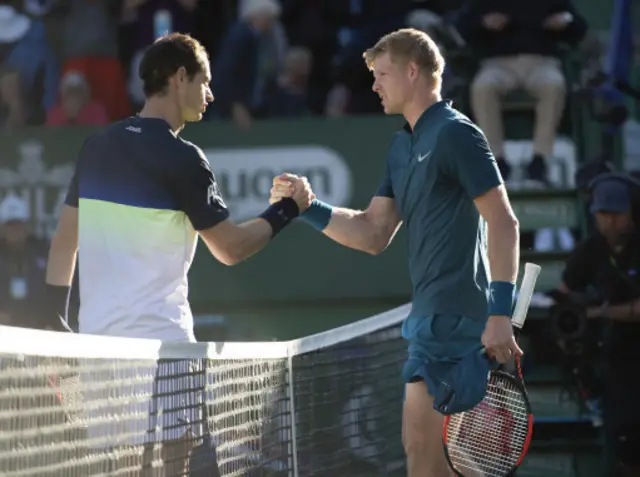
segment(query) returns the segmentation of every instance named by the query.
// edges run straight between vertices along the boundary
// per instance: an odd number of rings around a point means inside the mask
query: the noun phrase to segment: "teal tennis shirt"
[[[412,316],[428,316],[436,314],[453,314],[485,320],[487,315],[489,272],[486,248],[486,224],[475,207],[474,199],[503,183],[495,159],[481,130],[465,116],[452,108],[449,102],[441,101],[428,108],[419,119],[413,130],[407,125],[395,135],[389,147],[385,174],[376,195],[394,198],[407,231],[409,256],[409,269],[413,290],[413,305]]]

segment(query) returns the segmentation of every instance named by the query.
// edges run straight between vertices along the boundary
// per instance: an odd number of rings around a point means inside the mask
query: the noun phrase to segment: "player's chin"
[[[204,112],[196,112],[194,113],[189,115],[187,119],[186,118],[186,122],[197,122],[202,120],[203,118]]]
[[[383,102],[383,110],[384,114],[389,115],[393,115],[398,114],[397,108],[395,108],[391,105],[385,104]]]

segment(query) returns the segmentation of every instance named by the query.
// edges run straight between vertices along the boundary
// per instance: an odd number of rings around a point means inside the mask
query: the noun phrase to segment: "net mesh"
[[[157,341],[77,335],[0,327],[0,475],[17,477],[170,476],[182,474],[191,448],[201,445],[210,430],[215,446],[215,460],[221,476],[381,476],[401,472],[403,464],[400,423],[402,399],[401,368],[407,352],[399,327],[408,310],[406,306],[341,328],[287,343],[161,343]]]

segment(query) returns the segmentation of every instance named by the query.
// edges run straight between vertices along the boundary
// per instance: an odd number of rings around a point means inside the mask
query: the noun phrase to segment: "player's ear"
[[[409,77],[411,80],[415,80],[418,78],[419,72],[420,71],[418,66],[414,61],[410,61],[408,62],[407,63],[407,70]]]
[[[180,82],[187,82],[188,78],[187,72],[185,67],[181,67],[177,70],[176,75],[176,79]]]

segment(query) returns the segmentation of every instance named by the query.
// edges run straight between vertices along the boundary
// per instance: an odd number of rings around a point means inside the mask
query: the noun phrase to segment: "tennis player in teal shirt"
[[[403,324],[403,336],[408,340],[409,356],[404,368],[405,398],[403,413],[403,436],[409,477],[441,477],[449,475],[441,441],[443,417],[434,407],[434,398],[443,382],[442,376],[464,358],[485,347],[489,356],[502,363],[521,351],[516,344],[510,323],[519,259],[518,223],[510,205],[498,168],[482,131],[440,96],[444,61],[436,45],[427,34],[413,29],[404,29],[386,35],[362,55],[374,76],[373,90],[379,95],[386,114],[402,114],[408,123],[393,136],[388,151],[384,177],[368,208],[363,211],[333,207],[317,199],[301,218],[332,239],[346,246],[374,254],[382,253],[403,223],[408,232],[409,270],[413,287],[412,310]],[[306,179],[285,173],[274,180],[271,201],[275,202],[306,186]],[[474,378],[486,380],[486,374]]]

